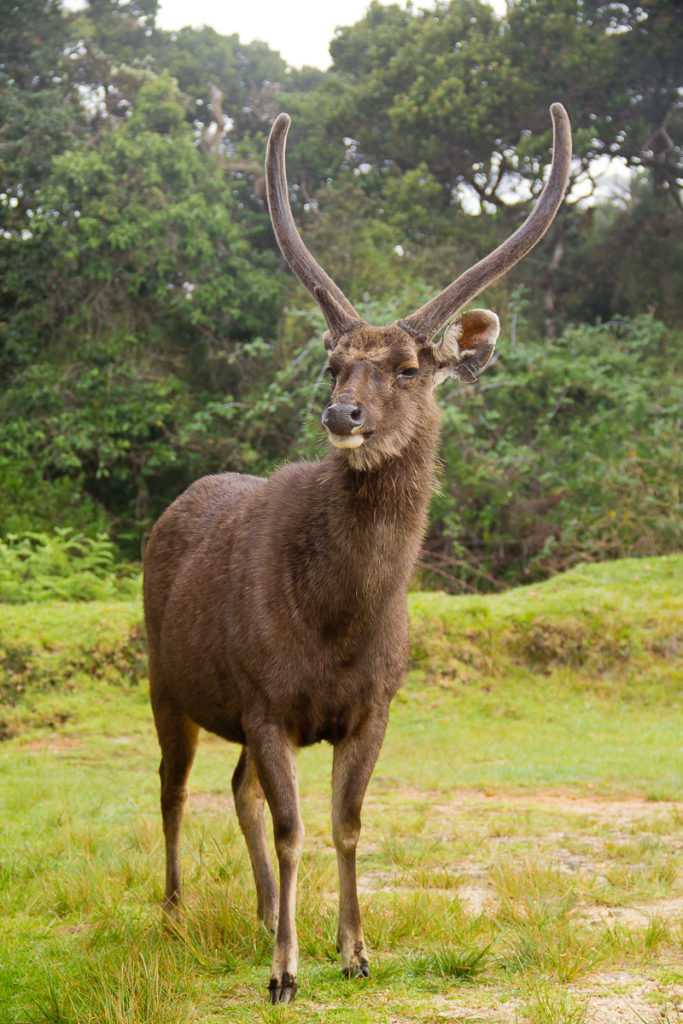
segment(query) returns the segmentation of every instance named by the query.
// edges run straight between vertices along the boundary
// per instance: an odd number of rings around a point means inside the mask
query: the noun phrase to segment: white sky
[[[259,39],[278,52],[289,65],[299,68],[307,64],[324,69],[330,65],[328,46],[337,26],[353,24],[362,18],[370,0],[161,0],[157,22],[160,27],[168,30],[181,28],[189,24],[196,26],[207,24],[223,35],[237,34],[245,44]]]
[[[237,34],[242,42],[263,41],[280,54],[287,63],[296,68],[309,65],[325,69],[330,63],[328,47],[337,27],[354,24],[362,18],[371,0],[160,0],[157,24],[165,30],[176,30],[190,25],[196,27],[209,25],[222,35]],[[85,6],[85,0],[62,0],[67,9],[78,9]],[[419,9],[433,7],[431,0],[417,0],[415,7]],[[488,0],[499,11],[505,10],[505,0]],[[397,3],[402,7],[406,7],[406,0],[380,0],[382,4]]]

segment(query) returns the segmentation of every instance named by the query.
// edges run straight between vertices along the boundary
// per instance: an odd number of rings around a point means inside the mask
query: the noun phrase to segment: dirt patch
[[[42,752],[57,753],[57,754],[77,749],[83,746],[83,741],[75,737],[71,737],[55,735],[50,737],[43,737],[21,743],[19,749],[21,753],[35,753]]]
[[[663,1024],[676,1024],[683,1019],[683,986],[676,984],[660,985],[654,980],[636,979],[631,972],[623,970],[599,972],[592,977],[590,985],[572,986],[571,990],[578,1000],[586,1000],[585,1024]]]
[[[568,990],[577,1008],[583,1007],[585,1014],[582,1019],[582,1024],[674,1024],[683,1021],[683,988],[677,985],[661,986],[639,982],[627,971],[614,971],[596,975],[590,986],[570,986]],[[446,996],[438,995],[433,998],[434,1018],[452,1024],[527,1024],[531,1020],[520,999],[511,999],[504,1002],[493,1000],[484,1004],[480,996],[470,991]]]
[[[490,889],[484,885],[478,885],[473,883],[469,883],[458,887],[457,892],[458,897],[462,905],[467,912],[475,917],[492,908],[496,902]]]
[[[633,795],[620,799],[556,790],[522,793],[461,789],[445,795],[401,785],[399,779],[377,776],[366,803],[360,851],[359,890],[369,898],[384,891],[414,893],[424,887],[431,891],[442,885],[470,917],[498,914],[501,908],[500,884],[496,877],[497,865],[530,863],[594,883],[615,867],[631,868],[628,856],[618,859],[623,845],[627,852],[648,836],[647,852],[660,847],[673,859],[683,850],[680,825],[683,804],[670,801],[655,802]],[[683,1024],[683,985],[663,984],[662,977],[635,960],[616,970],[589,973],[568,987],[550,985],[548,992],[565,991],[585,1024]],[[466,1024],[531,1024],[534,1009],[520,993],[507,1000],[499,987],[454,987],[430,999],[430,1020]],[[683,897],[675,887],[668,898],[635,896],[630,904],[627,888],[617,892],[624,905],[605,906],[587,894],[572,911],[572,915],[598,930],[618,927],[642,935],[655,920],[675,929],[683,918]],[[370,856],[381,852],[388,839],[382,824],[383,798],[387,791],[406,808],[406,834],[396,834],[396,853],[407,857],[393,865],[371,866]],[[190,807],[201,813],[235,815],[228,782],[225,789],[192,791]],[[333,860],[330,830],[308,833],[306,849],[325,849]],[[317,895],[326,906],[336,907],[337,893],[334,871],[331,867],[330,886]],[[415,859],[411,859],[411,839],[417,840]],[[447,864],[443,860],[443,850],[450,850]],[[585,894],[594,891],[588,883]],[[302,813],[307,817],[305,798]]]
[[[437,1020],[454,1024],[484,1024],[517,1024],[519,1019],[516,999],[504,1002],[494,1000],[484,1005],[473,1005],[472,996],[459,994],[454,996],[434,996],[433,1003],[435,1011],[434,1016]]]
[[[591,998],[588,1003],[584,1024],[636,1024],[639,1020],[652,1024],[661,1024],[662,1018],[658,1011],[637,994],[623,999],[611,996]]]
[[[675,923],[683,920],[683,896],[678,898],[654,900],[644,903],[633,904],[627,907],[593,907],[579,915],[591,923],[598,924],[609,924],[616,923],[629,928],[638,928],[646,926],[652,921],[656,919],[667,922]]]
[[[235,811],[233,798],[229,780],[228,779],[227,789],[221,792],[201,790],[195,791],[191,791],[190,795],[189,808],[193,811],[209,810],[213,812],[230,813]]]
[[[562,813],[571,813],[593,817],[600,821],[619,826],[628,825],[647,819],[657,819],[676,812],[683,812],[683,805],[668,801],[657,802],[638,797],[633,797],[622,799],[612,799],[596,797],[589,797],[549,791],[537,793],[530,797],[524,796],[514,796],[508,800],[506,796],[505,802],[518,803],[528,807],[548,807]]]
[[[447,803],[439,801],[433,804],[436,813],[456,814],[459,808],[477,806],[490,810],[502,805],[524,811],[539,809],[548,810],[562,814],[571,814],[591,817],[600,822],[620,828],[642,822],[646,819],[655,820],[674,814],[683,814],[683,804],[670,801],[650,801],[641,797],[630,797],[622,799],[613,799],[596,796],[578,795],[564,791],[540,791],[528,794],[460,790],[455,792]],[[418,790],[408,789],[406,800],[419,800]],[[429,800],[429,794],[422,792],[422,799]]]
[[[400,779],[384,776],[375,776],[371,785],[379,791],[374,800],[376,806],[382,807],[381,792],[389,788],[394,797],[405,805],[425,804],[438,813],[457,814],[459,809],[479,806],[485,809],[495,809],[501,806],[517,808],[523,810],[548,809],[563,813],[592,816],[610,823],[628,823],[648,817],[656,818],[673,812],[683,815],[683,802],[669,801],[657,801],[634,795],[622,798],[580,794],[561,789],[535,790],[531,792],[520,792],[471,788],[460,788],[450,791],[448,800],[438,799],[432,790],[425,790],[417,786],[401,785]],[[373,805],[373,797],[369,796],[365,803],[366,808]]]

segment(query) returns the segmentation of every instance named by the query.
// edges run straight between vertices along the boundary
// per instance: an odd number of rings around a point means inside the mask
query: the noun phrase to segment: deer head
[[[553,156],[548,180],[530,216],[505,242],[458,277],[449,286],[409,316],[384,327],[370,327],[313,257],[298,234],[289,203],[285,164],[285,140],[291,123],[288,114],[280,114],[271,128],[266,157],[266,181],[270,216],[278,244],[288,265],[318,303],[328,327],[324,339],[334,391],[321,419],[334,447],[347,450],[350,463],[355,469],[369,469],[403,450],[417,431],[427,397],[438,383],[451,376],[471,384],[492,358],[499,331],[499,318],[490,310],[476,309],[459,313],[463,306],[509,270],[533,248],[551,225],[565,193],[571,160],[571,127],[564,107],[556,102],[550,109],[553,125]]]

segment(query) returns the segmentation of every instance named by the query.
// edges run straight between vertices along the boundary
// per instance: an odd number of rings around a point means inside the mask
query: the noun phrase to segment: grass
[[[590,1024],[596,999],[624,1020],[676,1020],[683,991],[683,881],[680,864],[683,704],[681,700],[680,585],[683,557],[583,566],[547,583],[489,597],[453,598],[439,594],[411,594],[413,641],[411,672],[393,707],[385,745],[366,799],[359,865],[366,940],[372,952],[372,978],[358,983],[342,979],[335,950],[336,869],[329,824],[330,748],[320,746],[300,752],[300,775],[307,836],[299,889],[300,988],[296,1003],[285,1010],[265,1005],[272,941],[257,924],[248,860],[232,807],[228,783],[239,751],[205,735],[193,773],[183,849],[186,907],[180,926],[170,926],[161,916],[163,856],[158,808],[158,752],[147,702],[138,601],[2,606],[0,713],[0,1003],[1,1024],[153,1024],[225,1021],[408,1022],[467,1021]]]

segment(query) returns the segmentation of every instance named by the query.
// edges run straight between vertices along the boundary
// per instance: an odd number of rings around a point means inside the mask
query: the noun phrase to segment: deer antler
[[[318,264],[305,245],[295,225],[289,202],[285,162],[285,148],[287,135],[291,121],[290,116],[282,112],[271,127],[266,156],[266,187],[271,221],[279,247],[290,268],[319,304],[332,335],[339,335],[353,323],[363,320],[339,288]]]
[[[485,288],[507,272],[537,244],[552,223],[564,195],[568,180],[572,150],[570,123],[564,107],[557,102],[550,107],[553,124],[553,155],[549,177],[534,209],[522,225],[501,245],[462,274],[450,285],[411,315],[397,322],[412,334],[425,342],[430,342],[449,318]],[[289,203],[285,164],[286,138],[291,121],[289,115],[281,113],[271,128],[266,157],[266,183],[271,220],[280,249],[290,268],[318,302],[332,335],[336,337],[353,324],[364,321],[342,292],[320,266],[306,247],[296,228]]]
[[[550,175],[535,207],[523,224],[501,245],[466,271],[439,294],[399,323],[420,339],[429,342],[449,318],[485,288],[507,272],[537,244],[552,223],[564,195],[568,180],[572,149],[570,123],[564,107],[558,102],[549,107],[553,122],[553,154]]]

